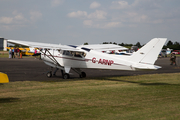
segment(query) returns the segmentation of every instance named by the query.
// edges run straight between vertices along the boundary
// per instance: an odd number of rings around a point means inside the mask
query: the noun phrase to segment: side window
[[[82,58],[86,56],[86,53],[82,52],[69,51],[65,50],[64,51],[60,51],[60,53],[64,55],[77,57]]]
[[[74,55],[69,51],[65,51],[67,50],[63,51],[63,55],[72,56]]]
[[[86,53],[82,52],[75,52],[74,55],[74,57],[80,57],[81,58],[86,56]]]
[[[74,57],[78,57],[82,58],[81,53],[77,52],[75,52]]]

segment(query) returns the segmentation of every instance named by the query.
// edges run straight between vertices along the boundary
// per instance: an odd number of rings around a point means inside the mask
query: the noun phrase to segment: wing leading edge
[[[93,45],[82,45],[79,47],[83,47],[98,51],[107,51],[112,50],[110,51],[117,50],[128,50],[128,48],[121,46],[113,44],[95,44]]]
[[[64,50],[79,51],[84,50],[89,52],[91,50],[99,51],[102,52],[100,51],[117,50],[125,50],[129,49],[122,46],[111,44],[102,44],[86,45],[64,45],[58,44],[60,45],[56,44],[45,43],[35,42],[24,41],[18,40],[7,40],[9,44],[10,43],[20,45],[21,45],[34,48],[39,48],[60,49]]]
[[[82,51],[80,50],[79,50],[70,46],[57,44],[44,43],[36,42],[23,41],[19,40],[7,40],[9,44],[10,43],[20,45],[21,45],[33,48],[37,48],[52,49],[59,49],[63,50],[78,51]]]

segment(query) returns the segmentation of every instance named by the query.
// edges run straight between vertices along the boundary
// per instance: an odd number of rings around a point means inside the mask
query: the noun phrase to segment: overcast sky
[[[159,37],[168,38],[168,40],[176,41],[180,42],[180,0],[116,0],[118,1],[110,0],[0,0],[0,36],[7,39],[11,39],[29,41],[46,42],[50,43],[73,44],[82,44],[86,42],[90,44],[96,44],[105,42],[128,43],[136,44],[138,42],[144,44],[148,42],[151,38]]]

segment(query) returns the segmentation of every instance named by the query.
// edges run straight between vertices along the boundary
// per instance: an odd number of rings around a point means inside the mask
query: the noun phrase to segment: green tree
[[[173,43],[170,39],[167,44],[167,46],[169,46],[173,45]]]
[[[103,44],[110,44],[107,42],[103,42]]]
[[[134,45],[137,46],[139,49],[141,46],[140,42],[138,42]]]
[[[176,41],[176,42],[173,43],[170,39],[167,44],[167,45],[164,46],[163,49],[169,48],[175,50],[179,50],[180,48],[180,43]]]
[[[117,45],[124,46],[124,43],[122,43],[120,44]]]
[[[176,46],[180,45],[180,43],[176,41],[174,44],[174,45],[178,45]]]
[[[115,41],[113,44],[117,45],[117,43]]]
[[[84,42],[84,45],[88,45],[87,41],[85,44]]]

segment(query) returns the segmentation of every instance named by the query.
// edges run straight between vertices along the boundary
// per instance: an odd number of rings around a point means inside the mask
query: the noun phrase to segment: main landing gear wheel
[[[80,77],[81,78],[85,78],[86,77],[86,73],[85,72],[81,72]]]
[[[52,77],[52,72],[51,71],[46,74],[46,75],[48,78]]]
[[[65,73],[64,75],[63,73],[63,79],[69,79],[70,78],[69,74]]]

